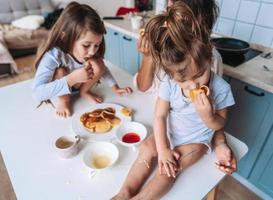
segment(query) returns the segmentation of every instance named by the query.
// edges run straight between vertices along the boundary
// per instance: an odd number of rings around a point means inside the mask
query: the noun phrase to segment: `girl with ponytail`
[[[113,199],[159,199],[170,190],[176,179],[184,170],[198,161],[206,153],[211,151],[211,141],[215,132],[223,129],[226,119],[227,111],[227,107],[233,105],[234,101],[230,86],[222,78],[211,71],[212,57],[212,48],[209,38],[209,33],[206,28],[199,23],[191,9],[185,3],[177,2],[165,12],[156,16],[149,21],[145,27],[150,52],[153,60],[157,66],[156,71],[162,71],[166,74],[160,77],[161,81],[155,108],[154,124],[153,125],[154,134],[146,141],[142,145],[137,159],[130,171],[128,176],[121,190]],[[143,187],[142,186],[151,173],[157,162],[157,172],[151,180]]]

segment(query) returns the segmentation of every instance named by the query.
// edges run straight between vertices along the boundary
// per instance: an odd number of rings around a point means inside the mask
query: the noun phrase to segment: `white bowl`
[[[116,137],[117,139],[122,145],[130,147],[137,145],[143,141],[146,137],[147,133],[147,130],[145,126],[140,123],[136,122],[125,122],[117,129],[116,133]],[[141,139],[137,142],[133,143],[127,143],[122,140],[124,135],[128,133],[136,133],[140,138]]]
[[[94,142],[89,145],[84,153],[83,158],[85,165],[93,171],[100,171],[110,167],[111,166],[116,162],[119,156],[119,152],[117,146],[109,142]]]

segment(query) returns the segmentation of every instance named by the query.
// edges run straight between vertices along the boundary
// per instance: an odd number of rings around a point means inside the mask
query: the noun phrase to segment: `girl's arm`
[[[222,108],[224,109],[217,110],[214,112],[211,104],[207,96],[203,93],[201,93],[201,94],[197,96],[195,102],[194,100],[194,104],[196,111],[199,115],[208,128],[210,128],[217,131],[223,128],[224,128],[225,123],[227,115],[227,108]]]
[[[170,149],[170,143],[167,136],[167,127],[166,129],[167,118],[169,111],[170,107],[169,106],[169,102],[165,101],[159,97],[158,98],[156,104],[155,112],[154,125],[154,131],[156,146],[158,154],[159,173],[162,174],[166,173],[168,177],[174,177],[176,176],[177,166],[177,161],[179,158],[179,153],[175,152]]]
[[[40,101],[42,101],[47,100],[55,96],[61,96],[70,93],[70,89],[66,79],[65,77],[52,81],[53,77],[56,70],[60,65],[61,63],[58,58],[59,52],[57,49],[54,49],[49,52],[45,53],[38,66],[37,70],[35,74],[33,83],[32,88],[32,93],[35,98]]]
[[[213,115],[213,112],[211,116],[210,114],[209,117],[204,117],[203,122],[204,120],[204,122],[207,126],[208,127],[212,129],[218,131],[216,130],[220,130],[224,128],[226,120],[227,114],[227,108],[223,108],[225,109],[217,110],[216,111]]]
[[[153,126],[156,144],[157,151],[160,152],[165,149],[169,149],[170,148],[168,138],[166,132],[167,134],[167,130],[166,126],[168,113],[170,108],[169,106],[169,102],[165,101],[159,97],[158,96],[156,103],[154,120],[154,124]]]
[[[142,53],[143,55],[141,66],[136,78],[137,86],[138,89],[143,92],[147,91],[152,85],[153,84],[154,76],[154,63],[150,54],[148,50],[148,43],[146,38],[145,35],[140,35],[139,39],[138,40],[138,51]]]

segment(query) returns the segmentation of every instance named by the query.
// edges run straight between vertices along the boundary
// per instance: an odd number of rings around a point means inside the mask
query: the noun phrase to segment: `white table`
[[[118,145],[120,152],[120,157],[117,163],[111,168],[104,171],[92,178],[88,178],[88,171],[82,161],[82,156],[84,149],[74,158],[66,160],[60,159],[54,151],[54,142],[59,136],[72,134],[71,127],[72,118],[61,120],[56,119],[54,111],[50,105],[45,105],[36,110],[37,101],[36,103],[31,96],[31,86],[32,80],[23,82],[5,87],[0,89],[0,149],[18,200],[74,200],[81,199],[104,200],[108,199],[118,192],[137,153],[125,147]],[[169,200],[192,199],[201,199],[212,189],[213,189],[225,175],[214,167],[215,158],[213,153],[205,156],[197,163],[187,170],[180,176],[171,190],[163,199]],[[109,88],[102,84],[99,89],[99,93],[104,96],[105,102],[116,103],[133,108],[136,111],[134,115],[134,120],[142,123],[151,128],[153,113],[154,97],[150,95],[145,95],[135,91],[132,96],[124,97],[118,97],[114,95]],[[110,69],[119,82],[121,86],[128,85],[132,86],[132,77],[115,66],[111,66]],[[237,158],[241,158],[247,151],[246,145],[230,135],[227,135],[230,144],[234,150]],[[82,99],[77,99],[74,108],[74,112],[88,107],[89,103]]]

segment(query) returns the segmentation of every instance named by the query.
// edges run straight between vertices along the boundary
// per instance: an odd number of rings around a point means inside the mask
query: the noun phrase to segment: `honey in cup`
[[[73,145],[74,143],[74,142],[67,140],[61,139],[56,142],[56,146],[61,149],[65,149]]]
[[[57,139],[55,143],[55,147],[56,151],[59,155],[60,157],[65,158],[69,158],[74,156],[78,153],[79,149],[79,147],[80,137],[76,135],[77,136],[63,136]]]
[[[98,155],[94,157],[91,162],[91,166],[95,166],[93,167],[97,169],[102,169],[108,167],[110,165],[111,165],[112,160],[111,159],[108,155]]]

